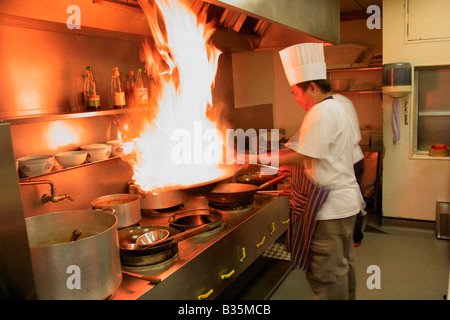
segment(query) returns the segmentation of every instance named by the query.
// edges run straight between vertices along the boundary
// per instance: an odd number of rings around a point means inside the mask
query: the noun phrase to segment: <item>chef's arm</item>
[[[310,159],[310,157],[304,155],[290,149],[281,149],[283,150],[279,150],[279,166],[297,165],[301,165],[304,159]]]
[[[301,165],[304,159],[310,159],[310,157],[301,154],[290,149],[283,149],[278,151],[278,166]],[[246,163],[268,164],[260,161],[258,154],[246,154]],[[277,155],[268,152],[268,158],[272,159]],[[270,165],[274,165],[273,161]]]

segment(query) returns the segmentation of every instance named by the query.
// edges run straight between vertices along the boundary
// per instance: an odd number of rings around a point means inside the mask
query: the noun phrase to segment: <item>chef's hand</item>
[[[286,174],[291,175],[291,170],[290,166],[280,166],[278,170],[278,174]]]

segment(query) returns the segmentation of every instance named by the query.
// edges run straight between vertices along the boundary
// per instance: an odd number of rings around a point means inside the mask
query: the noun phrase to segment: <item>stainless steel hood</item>
[[[326,42],[334,44],[340,43],[340,0],[203,0],[189,0],[194,11],[207,10],[209,20],[215,21],[217,29],[212,39],[216,46],[226,51],[250,51],[280,49],[297,43],[308,42]],[[94,3],[106,3],[124,6],[136,10],[140,9],[139,5],[136,0],[94,0]]]
[[[293,44],[304,42],[325,42],[336,44],[340,43],[340,0],[257,0],[205,0],[213,8],[217,6],[224,9],[218,23],[228,31],[233,30],[243,37],[255,36],[249,40],[253,50],[263,50],[280,49]],[[208,13],[212,12],[210,7]]]

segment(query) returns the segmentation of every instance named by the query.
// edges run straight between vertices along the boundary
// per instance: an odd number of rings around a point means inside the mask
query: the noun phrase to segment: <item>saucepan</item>
[[[131,226],[137,224],[141,219],[140,202],[139,195],[133,194],[115,194],[99,197],[91,201],[91,206],[95,209],[104,209],[109,208],[114,210],[118,220],[117,225],[118,228],[122,228]]]
[[[145,191],[141,189],[139,185],[129,182],[129,193],[136,194],[140,196],[140,208],[146,210],[164,209],[174,207],[183,203],[187,199],[187,195],[182,190],[172,189],[162,190],[158,192]]]

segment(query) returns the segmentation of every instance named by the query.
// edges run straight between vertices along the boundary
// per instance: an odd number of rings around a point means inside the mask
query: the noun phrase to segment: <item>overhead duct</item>
[[[335,44],[340,43],[340,0],[257,0],[189,0],[194,11],[207,10],[208,19],[216,21],[217,30],[211,39],[219,48],[229,51],[250,51],[280,49],[296,43],[309,42],[325,42]],[[131,10],[141,10],[136,0],[94,0],[94,3],[105,4],[112,6],[122,6]]]

